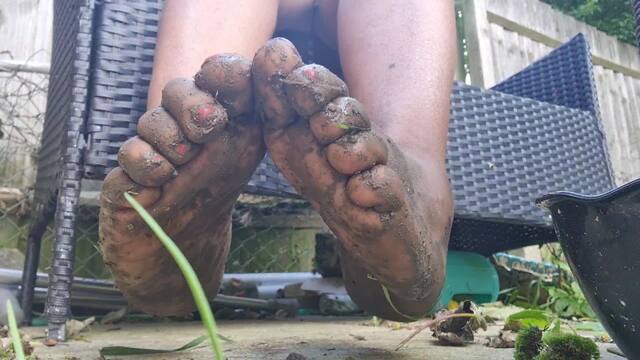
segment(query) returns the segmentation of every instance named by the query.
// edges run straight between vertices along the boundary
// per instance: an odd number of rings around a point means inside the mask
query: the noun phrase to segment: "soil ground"
[[[513,349],[495,349],[484,346],[486,336],[497,334],[500,326],[491,326],[487,332],[480,332],[475,344],[462,347],[449,347],[436,344],[432,339],[429,331],[425,331],[412,340],[407,347],[399,351],[393,351],[397,344],[411,333],[412,329],[386,325],[373,326],[370,319],[360,318],[349,319],[324,317],[286,320],[239,320],[218,322],[220,333],[232,341],[223,344],[228,359],[268,359],[285,360],[290,353],[296,352],[310,359],[329,359],[352,360],[358,359],[421,360],[427,359],[434,360],[469,360],[478,359],[507,360],[513,359]],[[104,326],[94,325],[78,339],[47,348],[38,340],[34,340],[35,352],[39,359],[65,360],[86,359],[99,359],[99,349],[105,346],[116,345],[167,349],[178,347],[205,333],[199,322],[151,322],[147,323],[128,323]],[[190,359],[194,360],[213,359],[213,354],[208,346],[185,352],[163,355],[129,356],[120,359]],[[624,359],[605,351],[610,344],[601,344],[602,360]],[[43,328],[24,328],[24,332],[36,337],[43,335]]]

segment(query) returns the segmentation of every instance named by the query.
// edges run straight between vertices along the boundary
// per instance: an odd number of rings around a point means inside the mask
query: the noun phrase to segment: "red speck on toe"
[[[189,148],[186,144],[179,144],[175,147],[175,151],[179,154],[183,156],[184,155],[188,152]]]
[[[310,80],[315,80],[316,76],[316,73],[314,69],[309,67],[303,70],[304,75]]]
[[[208,121],[211,116],[214,112],[215,110],[212,104],[202,104],[197,107],[194,113],[195,117],[194,115],[196,121],[201,122]]]

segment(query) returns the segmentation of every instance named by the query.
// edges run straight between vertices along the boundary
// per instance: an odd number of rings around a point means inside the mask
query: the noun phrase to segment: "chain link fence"
[[[31,208],[37,164],[37,157],[45,110],[48,74],[40,68],[33,72],[30,66],[11,63],[9,67],[0,65],[0,254],[0,267],[21,268],[23,256],[32,216]],[[309,210],[307,203],[297,200],[244,195],[234,212],[234,224],[233,239],[226,269],[227,272],[285,272],[308,271],[314,269],[315,238],[317,233],[326,232],[316,215]],[[103,263],[98,244],[98,210],[94,195],[94,201],[82,201],[78,211],[75,272],[76,276],[100,279],[110,279],[110,273]],[[40,266],[40,271],[46,272],[51,261],[53,234],[51,223],[43,239]]]
[[[29,62],[20,63],[13,60],[11,53],[4,51],[0,53],[0,227],[1,267],[21,268],[23,256],[14,249],[23,249],[29,228],[31,211],[31,202],[36,171],[38,144],[44,118],[48,80],[48,74],[37,71],[29,71]],[[50,238],[52,233],[49,228],[45,237]]]
[[[327,231],[317,214],[309,209],[308,203],[300,200],[246,195],[242,195],[234,211],[233,218],[233,237],[226,267],[226,272],[287,272],[310,271],[314,266],[316,235]]]
[[[305,210],[302,212],[273,215],[264,215],[265,208],[277,203],[291,201],[277,198],[261,197],[262,205],[248,204],[242,201],[247,196],[243,196],[234,213],[233,237],[225,271],[230,273],[306,272],[316,269],[314,260],[317,234],[324,234],[326,230],[312,224],[319,222],[315,215]],[[76,249],[75,276],[99,279],[109,279],[111,275],[108,268],[104,265],[98,244],[98,206],[80,205],[76,225]],[[49,232],[43,242],[40,269],[45,270],[51,259],[52,237]],[[312,222],[311,226],[307,225],[279,223],[275,226],[268,223],[275,218],[278,222],[286,221],[289,217],[297,222]],[[22,227],[20,233],[20,243],[25,240],[28,228]]]

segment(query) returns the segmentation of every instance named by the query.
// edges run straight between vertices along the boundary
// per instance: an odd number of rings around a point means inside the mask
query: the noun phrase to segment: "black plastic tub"
[[[590,304],[609,333],[629,359],[640,359],[640,178],[623,186],[598,196],[587,196],[566,192],[560,192],[547,195],[537,200],[538,205],[549,210],[553,220],[555,230],[570,266]]]

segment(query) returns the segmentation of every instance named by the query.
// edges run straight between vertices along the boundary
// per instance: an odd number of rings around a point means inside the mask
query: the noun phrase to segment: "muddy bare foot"
[[[406,321],[429,310],[437,300],[443,283],[452,204],[444,164],[433,163],[427,158],[397,145],[390,139],[373,131],[362,106],[357,100],[348,96],[348,90],[344,82],[320,65],[304,65],[293,45],[285,39],[273,39],[256,53],[252,69],[258,107],[265,123],[264,137],[269,154],[287,179],[310,202],[341,241],[341,259],[347,287],[352,297],[364,309],[387,318]],[[387,300],[381,285],[388,289],[393,306]]]
[[[184,315],[195,309],[190,292],[179,270],[166,251],[136,213],[127,204],[122,195],[126,190],[145,206],[183,251],[196,271],[208,295],[212,297],[217,294],[231,237],[231,213],[234,203],[264,154],[261,124],[255,121],[250,73],[251,62],[241,57],[227,54],[214,56],[206,60],[195,79],[176,79],[167,84],[162,93],[162,106],[145,113],[138,122],[138,135],[123,144],[118,155],[120,167],[113,170],[105,179],[101,196],[100,229],[100,242],[106,264],[110,267],[116,282],[132,306],[153,315]]]

